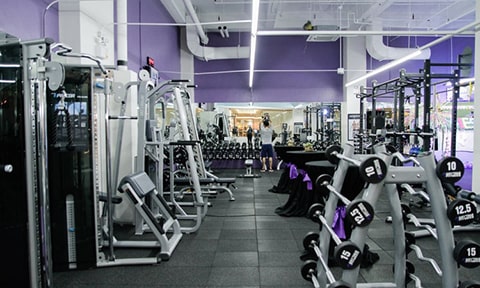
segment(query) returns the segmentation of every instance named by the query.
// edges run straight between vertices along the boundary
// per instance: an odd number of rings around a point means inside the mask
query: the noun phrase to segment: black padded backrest
[[[155,185],[150,178],[146,173],[142,171],[143,172],[139,172],[123,177],[119,185],[119,189],[121,192],[121,187],[126,183],[130,184],[132,187],[135,193],[141,198],[145,197],[147,194],[151,192],[156,188]]]

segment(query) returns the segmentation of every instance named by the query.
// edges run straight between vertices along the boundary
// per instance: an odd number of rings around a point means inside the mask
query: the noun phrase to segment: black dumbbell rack
[[[374,207],[380,195],[386,194],[391,207],[392,229],[395,253],[394,258],[394,280],[390,283],[357,283],[360,266],[352,269],[344,269],[340,280],[352,287],[405,287],[407,276],[411,279],[415,280],[417,285],[421,285],[421,279],[413,275],[406,275],[412,272],[408,267],[406,242],[402,204],[398,195],[397,184],[408,183],[425,185],[427,192],[430,196],[432,215],[435,225],[436,236],[438,240],[440,264],[436,265],[432,264],[433,259],[427,259],[419,256],[419,260],[430,262],[440,273],[443,288],[457,287],[459,282],[458,270],[460,265],[459,261],[478,262],[478,256],[466,254],[473,249],[480,251],[476,243],[460,243],[455,245],[451,220],[452,216],[447,212],[453,209],[447,206],[443,192],[442,185],[437,167],[433,153],[423,153],[414,158],[405,159],[399,154],[387,153],[384,144],[374,146],[375,155],[354,155],[354,147],[348,144],[343,147],[340,159],[331,184],[337,191],[341,191],[341,184],[344,180],[349,163],[348,159],[366,159],[375,157],[380,159],[385,163],[391,163],[397,156],[402,162],[413,161],[413,166],[388,166],[386,170],[381,169],[377,176],[381,176],[381,181],[370,182],[359,197]],[[319,287],[332,287],[327,285],[329,271],[325,269],[321,262],[327,263],[331,235],[328,229],[321,229],[319,236],[319,242],[318,247],[323,260],[318,262],[316,273]],[[325,204],[323,215],[327,223],[332,223],[339,199],[334,193],[330,193],[329,197]],[[360,247],[364,247],[368,233],[368,225],[363,227],[355,227],[352,232],[349,241]],[[366,171],[360,172],[368,174],[372,166],[358,165]],[[453,167],[446,175],[457,175]],[[365,163],[356,160],[351,162]],[[457,209],[461,215],[461,209]]]

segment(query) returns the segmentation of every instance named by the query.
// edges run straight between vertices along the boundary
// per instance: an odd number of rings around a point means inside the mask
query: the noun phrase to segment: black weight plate
[[[460,241],[456,244],[454,250],[454,258],[458,264],[466,268],[477,268],[480,264],[480,245],[474,241],[465,239]]]
[[[316,277],[317,272],[316,267],[317,269],[317,262],[313,260],[308,260],[306,261],[305,261],[301,268],[301,273],[303,278],[308,281],[312,281],[312,276],[314,276]]]
[[[321,197],[326,197],[328,196],[330,191],[329,190],[326,186],[326,184],[330,184],[331,182],[332,176],[327,174],[323,174],[319,176],[318,176],[315,182],[315,186],[316,190],[317,191],[323,196]]]
[[[353,226],[358,227],[364,227],[370,224],[374,217],[374,209],[371,204],[364,200],[353,200],[347,207],[346,210],[346,218]]]
[[[357,245],[350,241],[345,241],[337,245],[334,249],[334,258],[337,264],[343,269],[353,269],[357,267],[361,263],[362,259],[362,253],[360,249]]]
[[[333,156],[333,152],[342,153],[342,149],[340,146],[336,145],[332,145],[328,147],[327,147],[325,151],[325,155],[328,161],[333,164],[338,164],[339,160],[339,158],[334,155]]]
[[[318,233],[311,231],[304,236],[303,242],[303,246],[305,250],[311,250],[313,249],[312,245],[316,245],[318,246],[319,237],[319,233]]]
[[[456,199],[449,203],[447,210],[447,215],[453,225],[457,225],[464,226],[468,225],[474,222],[476,214],[476,209],[475,205],[471,202],[467,200],[463,199]]]
[[[385,162],[381,158],[373,156],[366,159],[360,164],[359,169],[359,173],[363,180],[368,183],[376,184],[381,182],[386,176],[387,170],[387,166]]]
[[[318,217],[318,213],[319,213],[323,214],[324,210],[324,205],[320,203],[313,203],[309,208],[307,212],[308,217],[315,222],[320,222],[319,218]]]
[[[442,159],[437,163],[436,169],[436,173],[439,178],[442,182],[453,183],[457,182],[463,177],[465,169],[462,161],[458,158],[449,156]]]

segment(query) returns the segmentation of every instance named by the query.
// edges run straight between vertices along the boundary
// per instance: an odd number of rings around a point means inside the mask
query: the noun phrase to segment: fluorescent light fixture
[[[19,68],[20,66],[20,64],[0,64],[0,68]],[[1,56],[1,52],[0,54]]]
[[[422,51],[435,45],[451,38],[454,36],[464,32],[465,31],[474,28],[479,25],[480,25],[480,21],[475,21],[453,32],[443,36],[431,42],[420,47],[414,52],[391,62],[372,71],[364,75],[345,84],[345,87],[348,87],[356,83],[378,74],[387,70],[393,67],[409,60],[421,54]]]
[[[390,62],[364,75],[345,84],[345,87],[348,87],[354,84],[367,79],[368,78],[373,76],[390,69],[413,58],[421,54],[422,50],[419,49],[414,52]]]
[[[250,58],[249,79],[249,87],[252,88],[253,86],[253,78],[255,62],[256,40],[257,32],[258,28],[259,6],[259,1],[261,0],[253,0],[252,3],[252,12],[251,33],[250,54]]]
[[[5,84],[11,84],[16,83],[16,80],[0,80],[0,83]]]

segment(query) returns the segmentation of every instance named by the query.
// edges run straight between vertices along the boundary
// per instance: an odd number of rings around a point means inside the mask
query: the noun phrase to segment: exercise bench
[[[235,199],[231,190],[230,187],[236,189],[236,186],[234,184],[236,180],[235,178],[225,177],[219,177],[212,174],[206,171],[207,178],[198,178],[202,189],[207,189],[209,193],[206,193],[206,196],[214,195],[218,192],[227,192],[229,195],[229,200],[234,201]],[[192,180],[187,177],[181,177],[179,178],[174,178],[174,184],[181,186],[190,186]],[[185,188],[180,191],[183,192]]]
[[[246,169],[246,173],[238,176],[240,178],[257,178],[261,177],[261,176],[257,174],[253,174],[252,172],[253,164],[253,159],[246,159],[244,163]]]
[[[147,174],[144,171],[123,177],[119,185],[118,191],[127,194],[137,210],[151,230],[158,241],[129,241],[135,247],[160,247],[160,251],[159,256],[160,260],[168,260],[182,237],[182,234],[178,220],[174,212],[171,210],[166,201],[157,191],[155,185]],[[154,214],[145,201],[148,196],[159,209],[160,215]],[[170,238],[167,237],[167,231]]]

